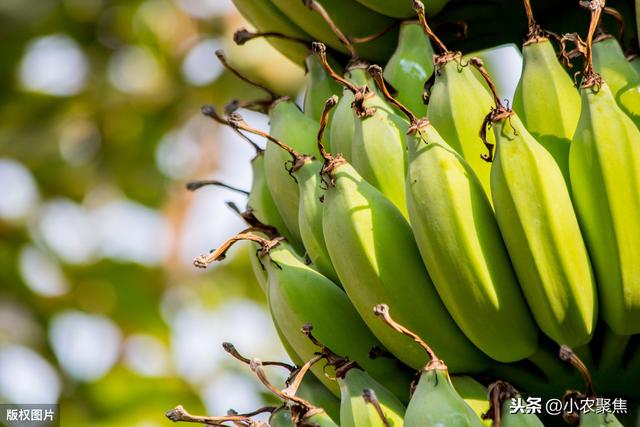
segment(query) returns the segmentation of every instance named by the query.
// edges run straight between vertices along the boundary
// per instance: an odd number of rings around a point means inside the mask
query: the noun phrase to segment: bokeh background
[[[250,189],[252,148],[234,134],[200,115],[198,107],[207,102],[221,107],[234,96],[249,99],[261,95],[222,69],[213,52],[224,48],[231,62],[280,93],[298,97],[305,73],[259,39],[239,48],[230,41],[234,29],[246,25],[229,0],[1,0],[0,7],[0,403],[61,403],[62,426],[113,426],[150,427],[170,425],[163,412],[181,403],[194,413],[224,414],[231,407],[243,412],[261,406],[266,396],[247,368],[226,355],[219,344],[229,340],[250,357],[286,359],[264,307],[264,298],[249,269],[245,247],[237,247],[226,261],[201,272],[192,267],[192,258],[210,250],[244,226],[224,202],[233,201],[243,207],[247,198],[224,189],[208,187],[191,194],[183,188],[186,180],[215,178],[246,190]],[[264,130],[269,125],[263,115],[246,113],[246,120]]]

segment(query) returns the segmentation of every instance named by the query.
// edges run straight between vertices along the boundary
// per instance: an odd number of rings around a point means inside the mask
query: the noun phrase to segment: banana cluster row
[[[448,49],[429,27],[424,6],[416,0],[410,10],[419,19],[401,23],[399,42],[390,54],[384,49],[385,33],[365,45],[386,62],[385,69],[361,60],[351,40],[385,25],[363,19],[357,2],[352,17],[331,15],[332,0],[300,2],[300,11],[288,17],[263,1],[234,1],[249,21],[279,23],[281,48],[301,50],[308,73],[303,111],[290,98],[271,95],[267,101],[235,103],[268,113],[271,128],[267,135],[250,127],[233,108],[220,115],[210,106],[202,112],[235,130],[267,137],[269,143],[253,160],[254,177],[245,218],[249,228],[196,262],[200,267],[221,258],[235,241],[252,240],[251,263],[266,294],[274,324],[293,361],[301,366],[318,355],[318,341],[359,368],[337,369],[336,382],[319,363],[308,367],[327,388],[363,413],[383,423],[413,425],[481,425],[477,410],[469,412],[447,372],[508,379],[525,391],[562,390],[572,383],[552,382],[564,372],[548,343],[570,346],[606,375],[623,373],[627,378],[607,390],[638,399],[637,383],[640,379],[640,352],[633,351],[640,324],[640,77],[615,38],[598,30],[604,1],[582,2],[592,16],[587,36],[548,34],[536,24],[528,1],[529,32],[522,48],[523,68],[512,106],[501,100],[482,60]],[[291,20],[335,49],[353,56],[347,67],[341,70],[324,43],[301,44]],[[582,56],[584,65],[578,89],[556,55],[552,37],[560,41],[562,59]],[[457,407],[456,416],[474,415],[462,423],[423,418],[429,406],[435,408]],[[385,304],[408,336],[380,321],[379,304]],[[373,390],[386,417],[375,417],[377,406],[364,403],[362,390]],[[404,407],[412,373],[406,367],[422,372],[405,414]],[[346,36],[340,29],[347,18],[350,30],[360,23],[368,27]],[[362,0],[371,9],[391,7],[392,2]],[[304,324],[313,324],[314,340],[299,331]],[[437,388],[444,398],[416,398]],[[398,2],[395,16],[409,16],[409,11]],[[433,354],[414,344],[419,336]],[[366,425],[342,417],[341,425]],[[596,325],[602,334],[595,344]]]

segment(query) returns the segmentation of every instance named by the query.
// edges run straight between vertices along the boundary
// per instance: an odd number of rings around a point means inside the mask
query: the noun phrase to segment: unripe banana
[[[560,344],[567,343],[578,346],[588,343],[591,339],[597,317],[597,299],[594,279],[589,259],[569,193],[561,171],[554,159],[531,135],[514,112],[503,106],[484,68],[475,62],[492,89],[496,106],[487,117],[481,133],[487,145],[484,126],[491,123],[497,145],[491,173],[491,185],[494,205],[499,226],[521,286],[536,321],[544,333]]]
[[[537,348],[537,330],[523,297],[503,242],[488,198],[475,174],[467,162],[448,145],[426,119],[419,119],[398,102],[398,107],[405,112],[411,123],[408,141],[408,170],[406,182],[409,217],[423,261],[445,306],[462,331],[480,349],[494,359],[503,362],[513,362],[530,356]],[[379,67],[372,66],[370,70],[391,102],[396,102],[386,90]]]
[[[407,21],[401,24],[398,45],[395,51],[384,68],[384,77],[398,91],[397,99],[405,105],[419,117],[425,117],[427,109],[424,98],[424,85],[434,72],[433,59],[433,49],[429,39],[424,33],[421,26],[418,22]]]
[[[529,16],[529,34],[522,48],[523,60],[521,76],[513,99],[513,109],[531,134],[553,157],[560,168],[567,184],[569,183],[568,159],[570,142],[575,131],[580,114],[580,96],[571,78],[564,69],[557,57],[553,45],[533,19],[529,0],[525,0],[525,7]]]
[[[295,425],[292,420],[292,416],[290,410],[285,406],[276,409],[271,415],[268,422],[270,427],[294,427]]]
[[[626,59],[620,45],[616,39],[609,35],[605,35],[598,38],[593,45],[593,67],[596,72],[601,75],[609,87],[620,108],[632,119],[636,126],[640,126],[640,75]]]
[[[371,359],[368,354],[373,347],[383,347],[365,326],[345,294],[337,285],[304,263],[303,259],[296,255],[289,244],[280,240],[269,240],[245,233],[234,237],[210,254],[196,259],[195,264],[202,267],[213,261],[221,259],[231,245],[240,240],[250,240],[262,245],[261,260],[268,273],[268,301],[271,314],[278,329],[301,360],[308,360],[313,358],[316,348],[299,330],[306,323],[313,323],[318,338],[343,354],[347,355],[366,369],[369,374],[384,384],[395,393],[402,393],[406,388],[409,381],[398,368],[398,363],[393,359],[382,357]],[[314,367],[314,374],[337,395],[338,390],[334,382],[327,378],[320,367]],[[327,311],[327,307],[331,307],[331,312]]]
[[[347,160],[351,159],[352,146],[355,130],[355,122],[356,118],[352,107],[355,97],[352,91],[348,88],[344,88],[343,93],[336,107],[332,117],[329,132],[330,135],[329,144],[332,153],[341,154]],[[349,68],[345,74],[345,78],[356,86],[361,87],[367,85],[370,80],[366,71],[366,67],[356,64]]]
[[[408,406],[404,418],[404,427],[445,426],[472,427],[482,427],[482,422],[473,410],[456,391],[451,382],[446,364],[436,354],[420,337],[403,326],[395,322],[389,315],[389,307],[384,304],[380,304],[374,308],[375,314],[381,317],[388,326],[393,330],[409,337],[420,345],[427,353],[430,359],[427,365],[422,368],[419,379]]]
[[[448,355],[455,370],[466,372],[478,371],[486,366],[487,360],[467,339],[457,327],[442,304],[420,259],[411,229],[400,211],[379,191],[367,182],[341,157],[333,157],[320,146],[324,160],[323,178],[327,186],[325,194],[323,214],[323,226],[326,244],[333,264],[344,288],[366,324],[391,353],[410,366],[424,366],[424,354],[416,350],[407,340],[392,333],[375,319],[370,307],[384,301],[397,309],[404,322],[419,330],[433,342],[435,348]]]
[[[266,181],[277,208],[289,230],[298,242],[301,238],[299,228],[299,214],[298,210],[299,196],[298,185],[290,174],[286,165],[290,160],[289,154],[275,145],[266,145],[264,162]],[[318,129],[318,123],[302,113],[295,103],[288,99],[279,99],[272,106],[269,113],[271,127],[270,131],[271,135],[301,153],[306,153],[317,156],[317,151],[315,140]]]
[[[363,390],[373,390],[382,413],[389,426],[402,427],[405,408],[398,398],[382,385],[369,376],[366,372],[356,367],[350,367],[343,375],[342,371],[337,379],[340,388],[341,395],[340,418],[340,427],[385,427],[385,423],[374,407],[362,398]]]
[[[333,95],[337,95],[341,93],[341,88],[326,72],[316,56],[310,53],[305,60],[306,76],[306,86],[304,98],[304,113],[318,122],[322,113],[322,108],[325,100]]]
[[[305,40],[311,40],[311,37],[295,24],[273,4],[271,0],[233,0],[234,4],[243,17],[259,30],[263,32],[277,32],[287,36]],[[287,57],[298,64],[302,65],[309,52],[302,45],[278,38],[269,37],[267,39],[270,44]]]
[[[316,406],[322,408],[331,418],[334,422],[338,423],[340,419],[340,400],[335,396],[313,375],[306,375],[302,381],[296,395],[308,401]]]
[[[435,79],[430,92],[427,114],[428,119],[445,141],[464,158],[475,172],[487,194],[490,195],[490,175],[491,165],[483,159],[482,144],[478,144],[477,137],[477,131],[492,104],[491,96],[468,64],[463,61],[461,52],[455,52],[449,51],[433,32],[426,21],[424,6],[419,0],[414,0],[414,7],[424,31],[441,51],[440,55],[434,56],[435,70]]]
[[[512,399],[520,399],[522,398],[518,391],[510,384],[503,381],[497,381],[489,386],[489,394],[491,406],[484,417],[493,421],[493,426],[504,427],[542,427],[544,426],[540,420],[534,413],[516,412],[512,412],[511,407],[511,403]]]
[[[473,410],[479,418],[489,410],[490,406],[487,394],[487,388],[469,376],[454,375],[449,377],[456,391]],[[488,420],[483,420],[482,422],[485,427],[490,427],[492,423]]]
[[[636,56],[634,56],[628,60],[636,72],[637,73],[640,75],[640,56],[634,55]]]
[[[640,132],[629,117],[617,106],[609,85],[593,72],[590,62],[590,37],[587,42],[587,58],[581,90],[582,110],[577,129],[571,144],[569,164],[573,196],[578,217],[590,254],[598,284],[601,316],[614,332],[621,335],[640,333],[640,221],[640,143]],[[592,11],[592,21],[598,19],[593,15],[599,11]]]

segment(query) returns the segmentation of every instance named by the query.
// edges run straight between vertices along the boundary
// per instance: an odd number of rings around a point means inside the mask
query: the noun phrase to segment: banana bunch
[[[524,36],[522,69],[512,104],[499,97],[495,82],[479,58],[448,48],[450,39],[435,34],[449,30],[432,16],[456,16],[465,2],[353,0],[233,0],[238,8],[259,32],[236,32],[236,42],[264,36],[286,55],[306,65],[307,77],[302,110],[293,100],[252,82],[229,64],[221,51],[217,56],[232,73],[264,90],[266,99],[233,101],[220,112],[208,105],[202,113],[239,133],[257,149],[246,209],[236,208],[248,227],[194,262],[199,268],[223,259],[231,246],[248,241],[251,264],[284,347],[296,366],[244,358],[229,344],[224,349],[246,363],[282,404],[269,410],[269,425],[372,426],[556,426],[562,419],[575,425],[633,425],[632,415],[565,407],[595,400],[594,386],[607,397],[626,399],[629,412],[640,409],[640,91],[639,60],[626,57],[620,40],[608,34],[601,15],[621,16],[601,0],[574,1],[573,12],[590,18],[586,34],[548,32],[534,17],[534,10],[548,21],[548,2],[523,0],[516,22]],[[213,417],[194,417],[181,408],[169,413],[171,420],[257,426],[256,413]],[[563,415],[514,412],[514,403],[531,397],[563,399]],[[241,117],[241,107],[262,112],[269,116],[270,132],[257,131]],[[262,367],[279,364],[292,372],[282,389],[270,383]],[[267,139],[266,149],[260,149],[248,134]],[[208,184],[231,186],[211,181],[191,183],[190,190]],[[567,70],[573,63],[582,70],[572,76]]]

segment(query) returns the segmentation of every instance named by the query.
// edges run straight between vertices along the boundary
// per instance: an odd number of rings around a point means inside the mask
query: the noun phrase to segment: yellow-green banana
[[[333,95],[337,95],[341,93],[341,87],[325,71],[317,56],[310,53],[305,60],[306,76],[306,86],[304,98],[304,113],[316,121],[319,121],[325,100]]]
[[[322,0],[318,1],[334,23],[346,35],[352,37],[367,37],[380,32],[390,27],[395,21],[391,18],[377,13],[359,4],[354,0]],[[305,4],[310,4],[311,0],[270,0],[293,22],[317,40],[323,41],[332,48],[346,54],[350,53],[343,43],[336,35],[331,27],[321,15],[308,8]],[[359,44],[358,52],[365,58],[382,61],[389,57],[393,51],[397,38],[397,31],[389,31],[381,37],[369,42]]]
[[[476,76],[474,71],[462,58],[461,52],[453,52],[448,50],[432,31],[426,20],[424,6],[419,0],[414,0],[414,6],[424,31],[434,42],[441,53],[434,57],[435,69],[435,79],[429,95],[429,102],[427,110],[427,118],[446,142],[467,161],[478,177],[486,193],[490,196],[490,174],[491,166],[482,156],[484,147],[478,142],[477,132],[492,104],[491,96],[482,83]],[[494,140],[490,134],[490,141]]]
[[[576,132],[572,140],[569,159],[571,183],[576,210],[589,251],[598,283],[601,316],[613,331],[620,335],[628,335],[640,332],[640,221],[640,143],[640,131],[631,120],[617,105],[609,85],[593,70],[591,62],[591,40],[601,11],[597,7],[592,12],[592,27],[587,38],[587,55],[581,88],[582,111]]]
[[[424,85],[434,72],[433,59],[433,50],[429,39],[424,33],[420,24],[414,20],[401,23],[398,46],[384,68],[384,77],[398,91],[397,98],[419,117],[425,116],[427,109],[424,98]]]
[[[299,27],[273,4],[272,0],[232,0],[235,6],[245,19],[262,32],[276,32],[287,36],[305,40],[313,39]],[[302,65],[308,55],[308,50],[301,44],[275,37],[268,37],[267,41],[283,54],[299,65]]]
[[[543,33],[532,18],[529,0],[524,0],[529,16],[529,34],[522,48],[523,60],[521,76],[513,99],[513,109],[531,134],[553,157],[560,168],[568,185],[569,175],[568,161],[570,141],[575,131],[580,114],[580,96],[571,78],[563,68],[550,41]]]
[[[411,229],[400,211],[378,190],[367,182],[342,158],[324,153],[323,179],[327,185],[324,201],[323,224],[325,239],[331,260],[343,286],[357,310],[372,331],[391,353],[410,366],[419,367],[424,365],[425,356],[406,339],[393,333],[376,319],[370,308],[385,301],[398,312],[404,322],[427,337],[440,352],[447,355],[455,371],[469,372],[481,370],[486,366],[487,360],[468,340],[455,324],[439,298],[419,255]]]
[[[474,344],[493,359],[503,362],[511,362],[523,359],[535,352],[537,345],[537,330],[521,292],[498,228],[490,202],[479,181],[468,163],[447,144],[427,119],[419,119],[402,105],[398,104],[410,120],[408,144],[407,201],[409,217],[420,253],[443,303],[460,328]],[[373,66],[369,69],[391,102],[396,102],[384,87],[380,67]]]
[[[470,376],[454,375],[449,377],[456,391],[480,418],[489,410],[490,404],[487,392],[487,388]],[[492,423],[488,420],[482,420],[484,427],[490,427]]]
[[[375,315],[383,319],[389,329],[406,336],[416,343],[420,344],[421,350],[428,354],[429,362],[421,369],[419,380],[408,405],[404,418],[404,427],[444,426],[471,427],[482,427],[482,423],[479,417],[457,392],[452,384],[446,363],[437,357],[435,352],[416,334],[392,319],[389,314],[389,307],[381,303],[374,308]]]
[[[491,188],[497,220],[523,291],[536,321],[544,333],[560,344],[567,343],[578,346],[588,343],[591,339],[597,317],[597,297],[592,269],[568,189],[561,171],[554,159],[525,128],[517,114],[502,105],[486,72],[476,60],[472,60],[484,75],[493,91],[496,106],[487,117],[484,126],[492,126],[497,147],[491,172]],[[483,127],[481,134],[487,133]]]
[[[640,126],[640,75],[627,60],[618,41],[610,35],[604,35],[597,38],[593,44],[593,67],[596,72],[600,74],[609,87],[620,108],[632,119],[636,126]]]

